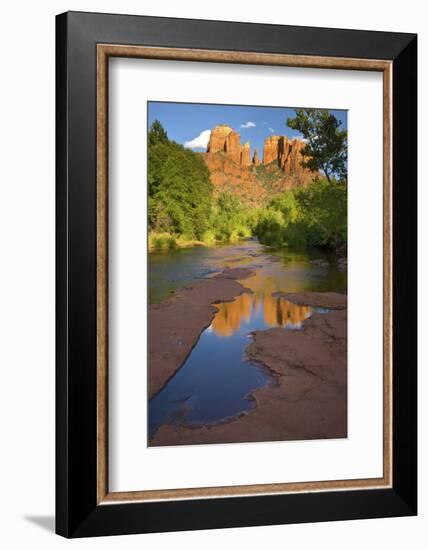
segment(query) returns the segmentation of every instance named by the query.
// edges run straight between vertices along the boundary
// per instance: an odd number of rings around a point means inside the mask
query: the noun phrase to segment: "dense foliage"
[[[296,246],[325,247],[342,250],[346,247],[347,235],[347,192],[345,182],[334,182],[330,183],[325,180],[316,180],[306,188],[299,188],[285,192],[282,196],[273,199],[267,207],[261,210],[258,223],[254,231],[259,238],[261,242],[274,246]]]
[[[208,244],[219,242],[229,242],[255,234],[263,243],[273,246],[316,246],[342,249],[346,244],[347,218],[347,196],[346,183],[337,179],[316,179],[309,186],[296,188],[276,196],[267,206],[256,208],[245,205],[233,194],[225,192],[214,198],[209,171],[201,156],[170,140],[159,122],[155,121],[149,130],[148,159],[149,243],[151,248],[172,248],[197,242]]]
[[[220,241],[227,242],[251,235],[250,218],[250,209],[246,207],[231,193],[223,193],[215,200],[213,196],[213,187],[210,180],[210,173],[201,156],[168,139],[167,134],[159,122],[155,121],[150,128],[148,140],[148,209],[150,244],[152,248],[172,248],[183,242],[202,241],[208,244]]]
[[[149,215],[149,228],[153,231],[185,235],[190,238],[200,239],[204,232],[208,227],[208,222],[211,211],[212,189],[209,171],[202,159],[193,152],[174,142],[170,141],[160,124],[156,121],[152,126],[149,132],[148,161]]]

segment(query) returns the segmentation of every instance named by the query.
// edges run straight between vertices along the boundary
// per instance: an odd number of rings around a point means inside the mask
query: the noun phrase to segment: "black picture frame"
[[[410,34],[134,16],[73,12],[67,12],[56,17],[56,360],[56,533],[66,537],[77,537],[356,519],[415,515],[417,510],[417,259],[417,35]],[[96,362],[96,172],[97,168],[96,117],[96,46],[101,43],[318,56],[389,60],[393,65],[392,153],[393,192],[392,196],[393,354],[393,480],[391,488],[329,491],[277,495],[195,499],[178,501],[111,503],[105,506],[97,505],[97,385]]]

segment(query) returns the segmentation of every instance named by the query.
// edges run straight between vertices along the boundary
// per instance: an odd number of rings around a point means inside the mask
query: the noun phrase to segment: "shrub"
[[[306,188],[300,188],[286,192],[280,197],[273,199],[266,209],[261,211],[255,231],[261,242],[274,246],[315,247],[325,247],[338,250],[346,247],[347,235],[347,189],[344,183],[337,182],[329,183],[325,180],[316,180]]]
[[[209,229],[204,232],[202,236],[202,242],[207,245],[211,245],[215,244],[216,238],[215,234],[213,230]]]
[[[176,238],[172,235],[165,233],[166,234],[149,233],[149,249],[160,250],[166,250],[175,249],[177,245]]]

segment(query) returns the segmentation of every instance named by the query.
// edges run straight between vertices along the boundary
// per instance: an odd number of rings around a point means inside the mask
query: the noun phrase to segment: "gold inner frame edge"
[[[392,486],[392,414],[393,410],[392,395],[392,61],[370,60],[355,58],[346,58],[195,49],[97,44],[97,167],[96,186],[97,208],[96,218],[97,228],[97,361],[97,505],[120,503],[207,498],[217,498],[292,493],[385,488]],[[109,57],[123,57],[204,62],[212,62],[311,68],[375,71],[383,72],[383,477],[377,478],[264,484],[233,486],[118,492],[109,492],[108,485],[108,61]]]

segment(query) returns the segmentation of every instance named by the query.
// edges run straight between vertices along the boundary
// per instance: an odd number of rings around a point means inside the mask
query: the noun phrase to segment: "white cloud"
[[[268,125],[269,123],[265,121],[263,121],[264,126],[265,125]]]
[[[256,124],[253,122],[249,121],[244,124],[241,124],[240,127],[243,128],[251,128],[256,127]]]
[[[192,148],[201,149],[206,149],[207,147],[211,132],[212,131],[208,129],[203,131],[198,136],[191,140],[184,143],[184,147],[194,149]]]
[[[274,128],[269,127],[269,131],[273,133],[275,130]]]

